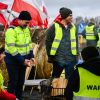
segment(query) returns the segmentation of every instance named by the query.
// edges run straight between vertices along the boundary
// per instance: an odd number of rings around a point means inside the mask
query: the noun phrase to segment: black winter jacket
[[[100,57],[98,57],[93,59],[86,61],[88,62],[83,62],[82,64],[78,64],[76,67],[76,69],[73,73],[69,79],[68,84],[66,88],[65,94],[66,98],[66,100],[73,100],[73,94],[74,90],[76,92],[78,92],[80,87],[79,88],[80,81],[78,69],[78,67],[81,67],[85,69],[98,76],[100,76]]]
[[[62,39],[58,48],[55,56],[50,55],[50,52],[52,44],[54,40],[55,34],[55,25],[54,24],[50,26],[50,27],[46,32],[47,36],[46,37],[46,49],[48,57],[48,61],[51,62],[56,61],[64,63],[67,61],[67,62],[71,62],[77,60],[77,56],[72,54],[71,51],[71,45],[70,36],[69,32],[70,34],[70,29],[72,26],[72,24],[69,24],[66,29],[65,26],[58,22],[55,23],[57,23],[62,27],[63,35]],[[78,42],[77,29],[76,31],[76,37],[77,51],[78,53]]]

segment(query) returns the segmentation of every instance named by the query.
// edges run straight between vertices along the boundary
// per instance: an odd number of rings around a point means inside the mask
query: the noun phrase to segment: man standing
[[[30,60],[31,58],[34,62],[35,61],[33,53],[31,37],[30,36],[30,31],[28,27],[27,26],[29,25],[31,18],[32,20],[30,13],[26,11],[22,11],[19,15],[17,22],[17,24],[13,24],[17,26],[12,26],[8,28],[5,34],[5,56],[6,54],[5,60],[8,72],[9,78],[8,87],[7,91],[11,93],[15,94],[18,99],[21,100],[22,95],[22,91],[25,78],[26,67],[29,66],[30,66]]]
[[[86,26],[83,32],[82,33],[83,36],[86,40],[86,46],[95,46],[96,47],[97,46],[97,42],[99,38],[98,36],[97,27],[96,28],[95,23],[93,17],[91,20],[90,18],[90,23],[87,25]]]
[[[60,13],[59,17],[55,20],[53,25],[50,26],[50,27],[47,31],[46,43],[46,47],[48,58],[48,62],[54,63],[53,64],[53,68],[52,77],[59,77],[61,74],[64,68],[65,70],[65,75],[67,79],[68,79],[72,72],[73,72],[74,68],[74,66],[77,62],[77,47],[78,47],[76,32],[76,28],[74,24],[72,24],[72,11],[70,9],[63,7],[62,7],[59,12],[60,12]]]

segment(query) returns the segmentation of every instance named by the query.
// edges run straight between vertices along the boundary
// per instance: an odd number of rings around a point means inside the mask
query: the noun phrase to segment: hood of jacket
[[[55,18],[54,22],[58,23],[59,24],[63,27],[64,27],[64,26],[61,21],[62,21],[61,15],[60,14]],[[71,23],[68,23],[68,26],[72,26]]]
[[[100,57],[95,57],[97,58],[94,58],[82,63],[83,64],[79,64],[75,67],[81,67],[87,70],[96,75],[100,76]]]
[[[15,26],[15,27],[19,26],[18,19],[19,18],[16,18],[12,20],[10,24],[10,26]]]
[[[54,22],[55,22],[63,26],[64,26],[61,22],[62,18],[61,18],[60,14],[55,18]]]

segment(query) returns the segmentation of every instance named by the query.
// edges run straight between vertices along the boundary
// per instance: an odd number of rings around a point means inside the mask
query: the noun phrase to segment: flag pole
[[[8,18],[7,18],[5,26],[3,31],[3,35],[2,36],[6,35],[5,34],[5,32],[7,28],[7,24],[10,25],[8,24],[12,11],[12,10],[11,11],[9,14]],[[12,5],[11,7],[11,10],[13,6],[14,4],[14,0]],[[7,8],[6,11],[7,13]]]
[[[39,12],[40,16],[42,20],[42,25],[43,23],[42,27],[44,30],[44,26],[43,17],[42,19],[43,15],[40,14],[43,14],[42,7],[40,9],[40,6],[36,0],[32,0],[32,1],[36,8]]]

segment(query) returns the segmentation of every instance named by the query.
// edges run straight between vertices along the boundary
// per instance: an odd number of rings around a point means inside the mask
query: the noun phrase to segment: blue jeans
[[[58,77],[56,78],[60,77],[60,76],[64,68],[65,70],[65,78],[68,79],[74,70],[74,66],[75,66],[77,62],[75,61],[70,62],[66,64],[63,64],[59,62],[54,61],[56,62],[53,62],[53,68],[52,77]]]

